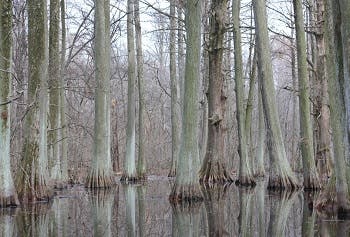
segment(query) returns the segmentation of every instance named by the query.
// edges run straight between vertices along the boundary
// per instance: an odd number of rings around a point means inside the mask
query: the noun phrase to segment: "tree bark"
[[[135,114],[136,102],[135,98],[136,96],[135,92],[136,80],[135,66],[136,60],[135,52],[134,33],[134,0],[128,0],[127,31],[128,58],[128,96],[127,113],[126,150],[124,166],[124,172],[121,180],[126,182],[130,181],[132,182],[137,180],[136,164],[135,149],[136,144],[135,143]]]
[[[186,4],[186,30],[187,34],[186,49],[185,83],[182,128],[180,152],[177,168],[177,176],[169,198],[171,202],[176,203],[197,201],[202,200],[199,188],[198,172],[199,168],[198,130],[198,88],[200,77],[200,45],[201,30],[200,26],[201,18],[201,1],[195,0],[188,0]]]
[[[299,89],[299,98],[300,120],[300,133],[301,149],[303,164],[304,188],[314,190],[319,189],[321,186],[316,167],[314,154],[313,147],[313,136],[311,120],[310,109],[310,104],[309,100],[310,96],[309,87],[309,83],[307,67],[306,42],[304,28],[304,24],[302,4],[302,0],[294,0],[293,2],[296,28],[297,50],[298,71]]]
[[[265,1],[263,0],[253,0],[253,4],[255,16],[257,52],[258,54],[259,81],[261,82],[260,90],[261,89],[267,136],[267,142],[270,159],[270,175],[269,177],[268,188],[275,189],[294,189],[299,187],[298,181],[291,169],[286,156],[285,146],[284,145],[277,108],[275,91],[272,71],[272,67],[268,34]]]
[[[0,20],[0,103],[3,105],[0,105],[0,207],[17,206],[19,203],[11,171],[10,143],[11,137],[10,138],[11,128],[11,104],[6,102],[10,101],[12,82],[12,46],[13,42],[12,37],[12,0],[0,0],[0,13],[1,11]]]
[[[213,0],[211,4],[209,43],[209,75],[208,98],[208,140],[206,154],[201,167],[200,174],[200,182],[207,183],[221,183],[232,182],[232,179],[226,169],[224,154],[224,141],[223,124],[225,104],[227,98],[223,90],[223,86],[224,78],[222,70],[223,58],[223,42],[225,31],[227,0]]]
[[[20,167],[22,167],[21,172],[18,172],[16,183],[19,197],[23,202],[43,200],[49,199],[51,195],[47,186],[48,176],[47,151],[47,121],[48,99],[47,89],[48,67],[48,46],[47,11],[47,4],[46,0],[28,0],[28,48],[29,70],[27,109],[27,113],[25,119],[24,142]]]
[[[145,156],[146,146],[146,142],[145,138],[146,138],[144,122],[145,115],[144,84],[143,62],[142,41],[142,36],[140,19],[139,0],[134,0],[135,23],[136,45],[137,67],[138,88],[139,96],[139,119],[138,123],[139,131],[139,149],[138,156],[137,171],[138,179],[142,180],[146,179],[146,161]]]
[[[60,116],[62,129],[61,155],[61,163],[62,181],[67,183],[68,179],[68,138],[66,116],[66,109],[65,86],[66,86],[65,79],[66,71],[65,73],[66,43],[66,39],[65,6],[65,0],[61,0],[60,4],[61,4],[61,33],[62,40],[61,43],[61,69],[60,92]]]
[[[340,212],[350,210],[350,205],[348,197],[348,187],[346,171],[347,172],[346,160],[349,155],[349,148],[347,132],[346,128],[347,128],[345,111],[344,90],[343,53],[342,49],[341,32],[340,6],[338,1],[326,0],[326,31],[325,29],[326,37],[326,55],[328,55],[327,66],[328,85],[330,109],[330,115],[333,139],[333,148],[335,163],[335,170],[334,174],[336,178],[336,184],[334,188],[336,188],[337,204]],[[328,198],[331,199],[330,195]]]
[[[245,123],[244,98],[243,73],[242,53],[241,42],[241,35],[239,25],[240,4],[240,0],[233,0],[232,8],[233,14],[234,53],[235,77],[236,107],[237,111],[236,113],[238,128],[238,135],[239,145],[238,150],[240,158],[239,175],[238,179],[236,182],[237,184],[245,186],[256,185],[252,175],[252,172],[248,156],[248,151],[246,142],[247,140],[247,133]]]
[[[61,162],[60,158],[61,156],[60,144],[61,138],[61,122],[60,115],[61,117],[60,108],[60,75],[61,77],[60,68],[59,41],[59,34],[60,12],[60,4],[59,0],[50,0],[50,17],[49,40],[49,79],[48,83],[49,89],[49,120],[48,143],[48,151],[49,167],[51,170],[51,178],[54,182],[54,185],[59,188],[62,187]]]
[[[109,0],[99,1],[95,1],[95,46],[94,50],[95,58],[95,78],[96,82],[95,93],[95,113],[94,138],[92,164],[90,172],[87,177],[85,186],[89,188],[109,188],[114,182],[112,173],[112,169],[110,153],[110,71],[110,61],[109,14]]]
[[[170,54],[170,80],[171,86],[170,84],[171,90],[171,115],[172,137],[172,145],[171,160],[172,162],[170,171],[168,175],[170,177],[174,177],[176,174],[176,170],[177,162],[179,154],[179,140],[180,136],[179,129],[180,113],[179,115],[180,107],[180,103],[178,93],[179,84],[177,79],[176,72],[176,25],[177,27],[175,16],[175,1],[171,0],[170,3],[170,50],[169,48]]]

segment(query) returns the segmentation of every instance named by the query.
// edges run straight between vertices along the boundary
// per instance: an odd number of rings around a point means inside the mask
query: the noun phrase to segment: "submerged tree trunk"
[[[127,0],[128,7],[127,24],[127,34],[128,56],[128,95],[127,114],[126,147],[126,151],[125,158],[123,175],[121,180],[126,182],[130,181],[132,182],[137,180],[136,164],[135,147],[136,146],[135,141],[135,115],[136,102],[135,97],[136,97],[135,90],[136,79],[135,68],[136,58],[135,54],[134,31],[134,0]]]
[[[252,171],[248,156],[249,156],[246,142],[247,140],[247,133],[245,125],[244,97],[243,68],[242,57],[241,38],[240,27],[239,29],[240,0],[233,0],[232,9],[233,7],[233,23],[234,43],[234,47],[235,83],[236,105],[237,110],[236,114],[237,118],[238,130],[238,134],[239,146],[238,150],[240,158],[239,175],[238,180],[235,182],[244,186],[256,185],[254,179],[252,175]]]
[[[48,83],[49,89],[49,120],[48,143],[48,151],[49,167],[51,170],[51,179],[53,180],[56,187],[62,187],[61,162],[61,156],[60,143],[62,139],[61,136],[61,122],[60,115],[61,117],[60,108],[60,75],[61,77],[60,68],[61,68],[59,50],[59,38],[60,8],[60,4],[59,0],[50,0],[50,18],[49,41],[49,79]]]
[[[256,38],[258,58],[259,80],[261,84],[260,89],[262,94],[262,98],[267,135],[267,142],[270,159],[270,173],[268,185],[268,188],[275,189],[294,189],[300,186],[288,162],[285,149],[277,108],[275,91],[272,71],[272,67],[268,34],[265,1],[263,0],[253,0],[253,4],[255,16],[256,32]]]
[[[113,178],[110,154],[110,94],[110,49],[109,26],[109,0],[105,0],[103,1],[95,1],[95,62],[95,76],[96,80],[95,97],[95,118],[94,133],[95,131],[94,139],[92,165],[91,170],[86,180],[85,186],[91,188],[109,188],[114,183]]]
[[[320,182],[315,163],[315,160],[313,148],[313,136],[311,120],[310,109],[310,104],[309,100],[310,96],[310,92],[307,68],[306,42],[304,29],[304,25],[302,4],[302,0],[294,0],[293,3],[294,9],[296,30],[297,48],[298,69],[299,89],[299,98],[300,120],[300,131],[301,149],[303,164],[304,184],[304,188],[307,189],[315,190],[320,188]]]
[[[224,79],[222,70],[223,56],[223,42],[225,31],[227,0],[213,0],[211,4],[209,43],[209,75],[208,98],[208,140],[206,154],[200,170],[200,181],[204,183],[221,183],[232,182],[232,179],[226,169],[224,153],[224,143],[223,124],[225,104],[227,98],[223,90],[223,85]]]
[[[145,115],[144,82],[143,63],[142,40],[142,36],[140,18],[139,0],[134,0],[135,14],[135,23],[136,45],[137,67],[138,88],[139,96],[139,119],[138,123],[139,131],[139,150],[138,154],[137,173],[138,179],[145,180],[146,178],[146,162],[145,158],[146,144],[146,138],[144,122]]]
[[[28,47],[29,69],[27,113],[25,119],[24,142],[21,161],[20,165],[21,169],[16,178],[18,196],[25,202],[32,201],[45,200],[50,197],[47,185],[48,179],[47,148],[47,115],[48,99],[47,88],[48,66],[48,42],[47,37],[48,33],[47,24],[47,4],[46,0],[28,0]]]
[[[11,139],[10,134],[11,126],[10,101],[12,82],[12,9],[12,0],[0,0],[0,77],[0,207],[15,206],[19,204],[11,171],[10,142]]]
[[[178,89],[179,87],[176,72],[176,30],[175,7],[175,1],[171,0],[170,3],[170,50],[170,66],[171,100],[171,119],[172,133],[172,137],[171,168],[168,176],[173,178],[176,174],[176,170],[177,162],[179,154],[179,140],[180,136],[179,129],[180,115],[179,113],[180,109],[180,105],[178,97]]]
[[[171,202],[177,203],[197,201],[202,199],[199,188],[198,172],[199,168],[198,130],[198,88],[200,77],[200,43],[201,31],[200,27],[201,15],[201,1],[195,0],[188,0],[186,6],[186,28],[187,34],[186,49],[185,87],[183,111],[182,130],[181,139],[180,154],[177,167],[177,176],[169,198]]]

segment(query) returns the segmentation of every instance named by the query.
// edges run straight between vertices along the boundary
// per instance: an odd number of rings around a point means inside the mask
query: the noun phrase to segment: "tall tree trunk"
[[[263,106],[266,124],[267,137],[267,141],[270,158],[270,173],[268,185],[268,188],[277,189],[296,189],[299,185],[297,180],[291,169],[286,156],[285,146],[284,145],[277,108],[275,91],[272,71],[272,67],[268,34],[265,1],[263,0],[253,0],[253,4],[255,16],[256,36],[258,59],[259,79],[261,83],[260,87],[262,95]]]
[[[308,76],[307,67],[306,42],[304,28],[304,24],[302,4],[302,0],[293,0],[296,30],[297,48],[298,69],[299,91],[300,124],[301,150],[303,163],[304,185],[304,189],[310,189],[314,190],[320,188],[320,182],[315,164],[315,159],[313,149],[313,134],[311,121],[310,108],[310,104],[309,99],[310,97]]]
[[[61,35],[62,39],[61,44],[61,69],[60,92],[60,116],[62,129],[61,134],[62,138],[61,147],[61,156],[62,182],[68,182],[68,138],[66,116],[66,107],[65,88],[66,84],[65,83],[65,79],[66,71],[65,73],[66,41],[66,34],[65,11],[65,0],[61,0],[60,5],[61,3]]]
[[[239,147],[238,150],[240,158],[239,175],[238,179],[235,183],[246,186],[255,185],[255,182],[252,175],[252,171],[249,160],[248,155],[248,151],[246,142],[247,140],[247,133],[245,125],[244,97],[243,72],[242,54],[241,41],[241,35],[239,25],[240,4],[240,0],[233,0],[232,8],[233,14],[233,22],[234,44],[234,54],[235,76],[236,107],[237,111],[236,114],[237,118]]]
[[[266,134],[265,123],[265,119],[264,115],[262,97],[261,90],[259,87],[258,92],[258,137],[257,144],[256,161],[257,165],[256,172],[256,176],[260,176],[261,177],[265,176],[265,167],[264,163],[265,145]],[[260,81],[259,84],[261,84]]]
[[[315,156],[316,164],[318,168],[320,177],[324,176],[326,180],[330,174],[331,152],[330,153],[331,140],[330,127],[329,100],[327,85],[326,68],[326,60],[324,38],[324,0],[320,0],[315,3],[316,7],[315,18],[315,32],[316,30],[315,39],[316,44],[315,46],[316,62],[314,63],[316,66],[315,71],[315,75],[316,95],[314,109],[315,118],[316,132],[315,150],[316,155]]]
[[[61,138],[61,122],[60,115],[61,117],[60,108],[60,75],[61,77],[60,69],[59,38],[60,8],[60,4],[59,0],[50,0],[50,17],[49,40],[49,79],[48,83],[49,87],[49,120],[48,143],[48,151],[49,167],[51,170],[51,179],[53,180],[56,187],[62,187],[61,164],[60,158],[61,156],[60,146]]]
[[[47,4],[46,0],[28,0],[27,4],[28,10],[28,47],[29,69],[27,113],[25,119],[24,142],[21,161],[20,165],[21,169],[17,176],[17,189],[19,197],[25,202],[46,199],[50,197],[49,191],[47,186],[48,176],[47,151],[47,121],[48,99],[47,88],[48,66],[48,44],[47,13]]]
[[[143,60],[142,43],[142,36],[140,19],[139,0],[134,0],[135,23],[136,45],[137,67],[138,88],[139,96],[139,119],[138,123],[139,131],[139,150],[138,155],[137,172],[138,178],[143,180],[146,179],[146,159],[145,161],[146,142],[145,138],[146,138],[144,122],[145,114],[144,86]]]
[[[223,90],[223,86],[224,78],[222,70],[223,58],[223,42],[225,31],[227,0],[213,0],[211,4],[210,19],[209,46],[209,75],[208,98],[209,117],[208,120],[208,141],[206,153],[200,172],[200,181],[204,183],[221,183],[232,182],[232,179],[226,169],[224,153],[224,143],[223,124],[225,104],[227,98]]]
[[[12,82],[12,29],[12,0],[0,0],[0,77],[0,207],[15,206],[19,204],[11,171],[10,142],[11,136],[10,138],[11,126],[10,101]]]
[[[135,68],[136,58],[135,54],[134,31],[134,0],[128,0],[127,31],[128,58],[128,93],[127,116],[127,126],[126,137],[126,150],[123,175],[121,179],[123,181],[135,181],[137,178],[136,167],[135,146],[135,115],[136,102],[135,98],[136,96],[135,92],[136,80]]]
[[[342,22],[341,25],[342,36],[343,54],[344,80],[343,83],[344,93],[344,97],[346,109],[347,131],[348,135],[347,135],[350,140],[350,2],[345,0],[339,0],[340,3],[341,17]],[[349,162],[350,160],[350,154],[347,158],[347,162]],[[348,145],[350,145],[350,141],[349,140]]]
[[[180,116],[179,112],[180,110],[179,106],[178,91],[179,86],[176,73],[176,25],[177,27],[175,16],[175,0],[171,0],[170,3],[170,50],[169,48],[170,54],[170,80],[171,86],[170,84],[171,90],[171,115],[172,137],[172,145],[171,160],[172,162],[170,171],[168,175],[170,177],[174,177],[176,174],[176,170],[177,162],[179,154],[179,126]]]
[[[346,130],[347,126],[346,122],[344,94],[343,88],[344,82],[344,76],[342,63],[343,63],[341,32],[340,5],[338,1],[326,0],[326,7],[325,11],[326,15],[326,55],[328,55],[327,66],[328,86],[330,109],[330,115],[333,139],[333,148],[335,163],[335,170],[334,174],[336,178],[336,187],[337,201],[339,212],[342,212],[350,209],[350,206],[348,196],[348,186],[346,174],[347,169],[346,160],[349,155],[349,151],[348,138]]]
[[[99,0],[95,2],[95,46],[94,50],[95,58],[95,78],[96,82],[95,95],[95,116],[93,153],[91,169],[87,177],[85,186],[91,188],[108,188],[115,182],[113,181],[112,168],[110,154],[110,74],[110,58],[109,17],[109,0],[100,1]]]
[[[201,18],[201,1],[195,0],[188,0],[186,4],[186,30],[187,34],[186,49],[185,83],[185,89],[184,98],[182,127],[180,153],[178,162],[176,179],[169,198],[171,202],[178,203],[202,200],[199,188],[198,172],[199,168],[198,130],[198,88],[200,77],[200,62],[201,30],[200,26]]]

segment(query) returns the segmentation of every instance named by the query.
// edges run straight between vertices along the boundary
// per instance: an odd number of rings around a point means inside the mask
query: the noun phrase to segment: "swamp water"
[[[191,206],[172,207],[167,199],[173,185],[167,177],[152,177],[143,185],[127,185],[118,184],[112,190],[87,191],[83,186],[75,186],[59,192],[50,203],[43,203],[32,206],[0,210],[0,236],[36,236],[40,237],[53,236],[158,236],[252,236],[349,236],[350,221],[340,221],[334,217],[324,216],[310,209],[314,196],[304,192],[288,193],[269,193],[263,183],[259,183],[254,189],[239,188],[234,185],[219,187],[209,190],[202,189],[204,201]]]

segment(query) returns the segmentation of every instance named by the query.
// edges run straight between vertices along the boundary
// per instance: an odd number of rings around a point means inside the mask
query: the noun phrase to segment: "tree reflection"
[[[173,218],[174,222],[172,236],[175,237],[197,237],[201,236],[200,233],[200,218],[201,206],[202,202],[193,202],[195,203],[190,203],[172,204]]]
[[[49,202],[44,204],[35,204],[30,206],[26,206],[22,208],[20,213],[18,213],[16,219],[18,235],[16,236],[27,237],[32,236],[41,237],[45,237],[49,236],[49,213],[51,206]]]
[[[145,207],[144,203],[145,197],[146,187],[144,186],[138,186],[137,189],[138,210],[138,228],[139,234],[137,234],[141,237],[145,235]]]
[[[306,192],[304,193],[303,206],[303,212],[302,231],[302,236],[305,237],[311,237],[315,235],[314,227],[315,227],[316,212],[314,208],[313,209],[313,205],[314,195],[317,193],[311,192]]]
[[[111,226],[112,224],[112,214],[114,199],[114,192],[110,189],[92,189],[90,195],[91,209],[93,224],[93,230],[94,236],[112,236]]]
[[[207,220],[208,226],[209,236],[219,236],[230,235],[225,229],[225,217],[224,219],[225,210],[226,190],[227,186],[219,185],[215,185],[210,187],[201,186],[202,191],[204,199],[205,208],[207,215]]]
[[[16,213],[15,213],[17,209],[1,209],[0,212],[0,236],[5,237],[6,237],[18,236],[18,233],[16,233],[15,225],[15,221],[14,216],[15,218]]]
[[[69,236],[68,232],[69,228],[68,218],[69,218],[68,212],[69,200],[68,198],[55,198],[53,201],[52,208],[52,212],[51,210],[52,215],[50,229],[50,236],[54,236],[61,237]]]
[[[239,230],[240,236],[244,237],[248,236],[252,236],[252,221],[251,223],[252,214],[251,209],[253,205],[253,189],[244,187],[240,187],[242,188],[239,188],[240,195],[239,202],[240,200],[240,205],[239,224]]]
[[[127,229],[127,235],[130,237],[135,237],[136,235],[136,187],[137,186],[129,184],[131,185],[124,185],[124,189],[126,205],[126,211]]]
[[[268,229],[268,236],[285,236],[285,231],[289,214],[299,192],[277,192],[279,193],[274,192],[270,192],[270,221]]]

